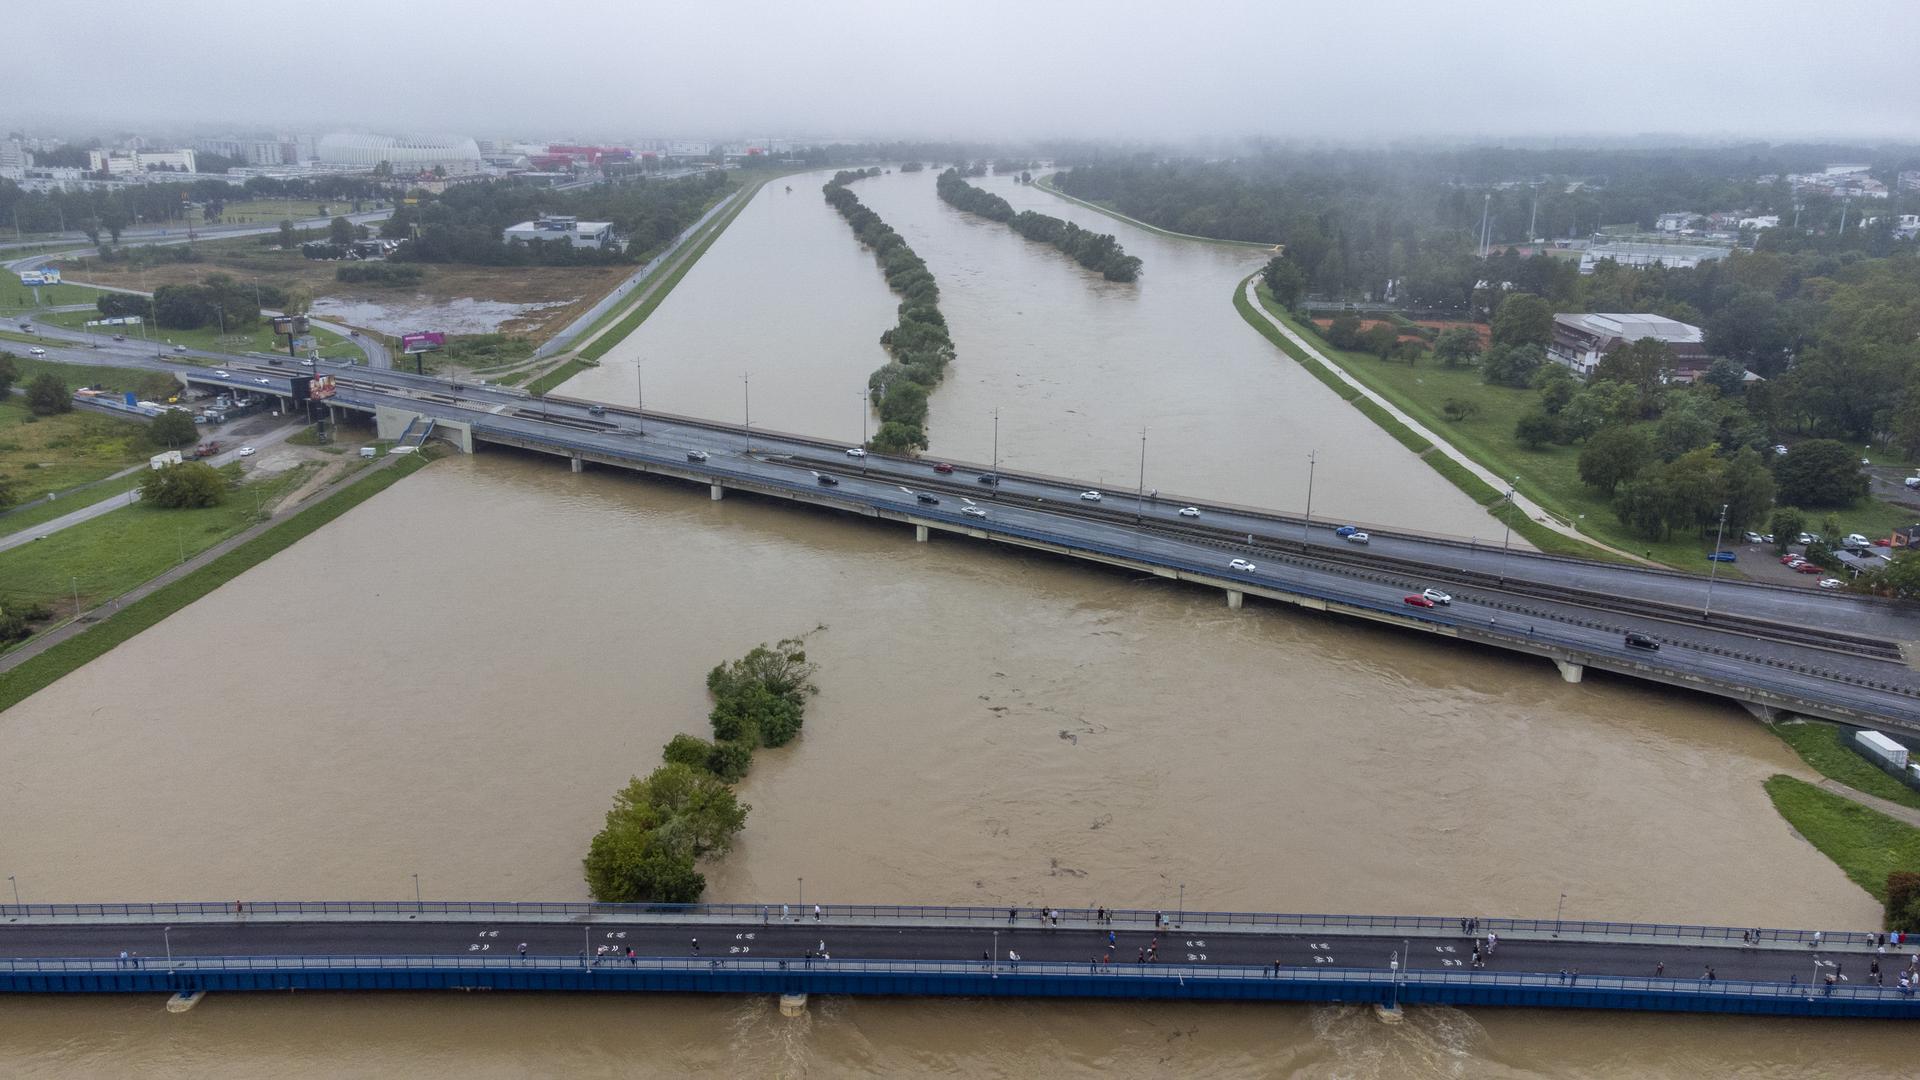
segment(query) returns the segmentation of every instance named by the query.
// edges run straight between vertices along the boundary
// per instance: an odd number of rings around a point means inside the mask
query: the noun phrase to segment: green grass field
[[[1791,747],[1810,766],[1823,775],[1861,792],[1920,809],[1920,792],[1902,783],[1873,765],[1848,745],[1853,730],[1835,725],[1810,722],[1769,724],[1770,729]]]
[[[35,288],[19,285],[17,275],[9,275],[0,279],[0,315],[31,315],[36,308],[95,303],[102,291],[88,286],[66,283]]]
[[[1777,774],[1765,782],[1766,791],[1780,813],[1798,833],[1841,868],[1848,878],[1879,900],[1884,901],[1886,877],[1895,870],[1920,871],[1920,830],[1805,782]]]
[[[129,465],[141,463],[157,451],[145,439],[145,423],[89,412],[74,412],[34,418],[22,398],[15,396],[0,402],[0,474],[15,480],[22,501],[96,481]]]
[[[117,479],[100,482],[50,501],[43,500],[18,507],[0,518],[0,537],[18,533],[107,499],[118,497],[139,486],[143,473],[137,472]],[[43,492],[36,494],[36,498],[43,496]]]
[[[174,565],[257,522],[258,509],[288,491],[306,475],[306,468],[297,468],[267,479],[249,482],[228,493],[227,501],[216,507],[186,510],[161,509],[138,503],[112,511],[29,544],[0,553],[0,576],[10,597],[43,603],[64,614],[72,612],[76,591],[83,610],[132,589]]]

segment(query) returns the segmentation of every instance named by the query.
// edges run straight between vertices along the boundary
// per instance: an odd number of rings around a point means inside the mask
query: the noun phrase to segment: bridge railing
[[[1284,967],[1163,963],[1135,964],[993,960],[782,959],[647,957],[579,956],[477,957],[434,955],[293,955],[141,957],[137,959],[89,958],[0,959],[0,974],[106,974],[147,971],[178,973],[238,972],[413,971],[568,973],[788,974],[1116,978],[1198,982],[1335,983],[1380,988],[1428,986],[1597,990],[1807,998],[1832,997],[1859,1000],[1912,999],[1915,992],[1871,984],[1839,984],[1831,988],[1807,983],[1752,980],[1416,969],[1396,972],[1377,968]]]
[[[0,921],[23,919],[125,920],[291,918],[349,921],[417,920],[421,918],[612,922],[751,925],[808,924],[892,924],[1030,930],[1046,927],[1042,908],[834,903],[817,905],[784,903],[630,904],[571,901],[258,900],[225,902],[171,902],[0,904]],[[1464,916],[1115,909],[1063,908],[1056,908],[1059,927],[1291,933],[1335,932],[1347,935],[1467,938]],[[1566,919],[1476,918],[1470,936],[1558,936],[1571,939],[1602,938],[1711,943],[1761,943],[1858,948],[1876,943],[1872,934],[1863,932]]]

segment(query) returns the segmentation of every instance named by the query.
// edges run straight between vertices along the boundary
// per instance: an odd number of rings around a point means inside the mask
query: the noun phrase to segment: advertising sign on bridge
[[[315,375],[311,381],[308,397],[312,400],[323,400],[333,397],[336,391],[335,378],[331,375]]]

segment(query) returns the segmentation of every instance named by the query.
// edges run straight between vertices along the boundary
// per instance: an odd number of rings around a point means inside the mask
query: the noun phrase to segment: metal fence
[[[72,975],[153,972],[190,975],[224,972],[522,972],[531,974],[576,972],[779,975],[783,974],[1061,978],[1103,978],[1193,983],[1336,984],[1376,988],[1444,987],[1494,989],[1587,989],[1596,991],[1782,998],[1828,997],[1855,1000],[1914,999],[1914,991],[1869,984],[1842,984],[1831,988],[1796,982],[1570,974],[1421,970],[1395,971],[1357,968],[1171,964],[1112,964],[1040,961],[978,961],[775,959],[612,958],[533,956],[522,958],[485,958],[433,955],[148,956],[137,960],[60,958],[0,960],[0,974]]]
[[[686,905],[545,901],[265,900],[222,902],[0,904],[0,920],[63,919],[160,921],[171,918],[308,918],[350,921],[418,920],[422,916],[460,921],[516,919],[759,925],[816,922],[837,924],[928,925],[990,929],[1047,926],[1043,909],[1030,906],[1004,907],[872,904],[723,903]],[[1088,929],[1109,926],[1287,934],[1324,931],[1353,935],[1401,935],[1458,938],[1467,936],[1462,916],[1333,914],[1139,909],[1101,909],[1055,907],[1061,927]],[[1838,948],[1872,947],[1877,939],[1869,932],[1558,919],[1480,917],[1475,921],[1474,934],[1537,937],[1641,939],[1711,943],[1781,943]]]

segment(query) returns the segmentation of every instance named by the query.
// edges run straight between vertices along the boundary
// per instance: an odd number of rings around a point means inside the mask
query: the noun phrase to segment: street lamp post
[[[798,886],[799,901],[797,905],[796,918],[799,916],[799,909],[804,909],[804,876],[797,878]]]
[[[993,478],[993,483],[989,486],[991,495],[997,499],[999,485],[998,466],[998,453],[997,449],[998,439],[999,411],[997,405],[993,412],[993,425],[992,462],[990,474]]]
[[[992,977],[997,979],[997,973],[998,951],[997,945],[998,929],[993,930],[993,943],[992,948],[989,954],[989,970],[993,973]]]
[[[173,968],[173,958],[171,950],[170,937],[171,926],[165,926],[163,929],[163,940],[165,947],[167,962],[170,973]]]
[[[1180,925],[1184,920],[1184,882],[1179,884],[1179,903],[1177,909],[1176,926]]]
[[[1317,450],[1310,450],[1308,457],[1309,463],[1309,482],[1307,490],[1306,509],[1303,525],[1302,536],[1303,543],[1307,541],[1310,527],[1314,472],[1317,461]]]
[[[20,906],[21,902],[18,888],[17,881],[14,875],[8,875],[7,879],[12,889],[15,906]]]
[[[1566,895],[1564,892],[1560,894],[1558,904],[1556,910],[1556,924],[1554,934],[1555,938],[1559,937],[1562,929],[1562,919]]]
[[[743,393],[745,422],[744,427],[745,449],[746,454],[750,456],[751,452],[751,424],[750,401],[750,377],[749,373],[743,373]]]
[[[416,896],[416,911],[422,910],[423,906],[419,874],[416,872],[411,875],[415,886]]]
[[[1143,517],[1144,509],[1144,469],[1146,453],[1147,430],[1144,426],[1141,431],[1141,446],[1139,476],[1136,503],[1136,520],[1137,524]]]
[[[1510,520],[1518,477],[1516,476],[1510,484],[1505,494],[1508,513],[1503,516],[1503,539],[1501,567],[1499,573],[1499,581],[1503,584],[1510,546],[1511,526]]]
[[[644,401],[642,367],[642,359],[636,356],[636,408],[640,415],[637,420],[637,427],[639,435],[644,435]]]
[[[1720,552],[1728,510],[1728,504],[1723,504],[1720,510],[1719,521],[1716,533],[1716,543],[1710,562],[1709,584],[1703,608],[1703,618],[1710,618],[1711,599],[1719,562],[1718,556]]]

